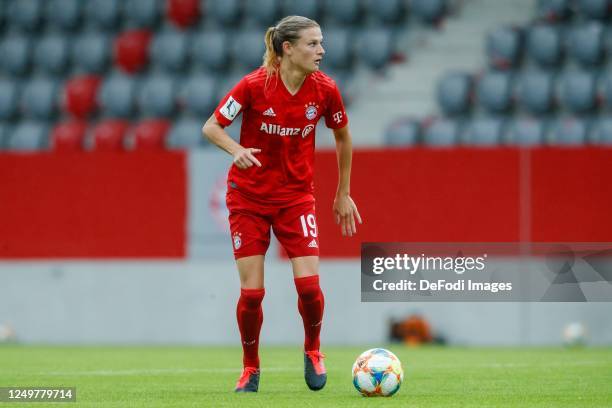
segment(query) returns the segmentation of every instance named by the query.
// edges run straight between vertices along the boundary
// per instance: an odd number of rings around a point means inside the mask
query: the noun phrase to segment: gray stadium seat
[[[470,74],[459,72],[452,72],[443,76],[439,81],[437,85],[437,100],[439,105],[445,114],[452,115],[464,114],[470,111],[471,107],[471,102],[473,90],[473,80]]]
[[[170,131],[167,143],[170,148],[183,149],[195,148],[204,145],[204,141],[202,133],[203,120],[185,118],[175,122],[171,130]]]
[[[359,57],[367,66],[373,69],[381,69],[388,63],[392,56],[394,49],[394,39],[392,30],[381,27],[377,28],[364,29],[361,34],[359,50],[363,50],[359,55]]]
[[[131,28],[149,28],[154,27],[159,24],[163,8],[163,3],[159,0],[127,0],[125,3],[125,8],[124,13],[127,26]]]
[[[357,23],[361,17],[362,11],[361,4],[359,1],[351,0],[324,0],[323,5],[325,14],[335,21],[337,23],[348,25]]]
[[[185,33],[172,30],[171,31],[159,32],[154,37],[150,50],[151,59],[155,66],[160,68],[165,71],[170,72],[182,71],[186,66],[188,54],[188,38]]]
[[[479,104],[489,113],[503,113],[507,112],[512,108],[513,102],[513,96],[512,92],[513,84],[513,79],[510,73],[493,71],[488,73],[481,78],[477,85],[477,91]]]
[[[86,0],[85,9],[85,13],[87,24],[100,29],[111,29],[118,26],[121,16],[121,0]]]
[[[586,67],[591,67],[596,66],[602,63],[604,55],[604,28],[599,22],[590,22],[579,27],[571,31],[569,42],[569,55],[579,64]]]
[[[280,0],[250,0],[245,3],[245,15],[249,17],[262,26],[270,26],[276,23],[280,16]]]
[[[106,78],[104,81],[98,94],[98,103],[106,116],[114,118],[127,118],[133,115],[136,109],[136,100],[137,84],[136,80],[123,74],[116,74]]]
[[[488,117],[484,118],[476,118],[471,120],[466,126],[462,135],[462,140],[463,144],[471,146],[490,147],[500,145],[502,142],[502,135],[504,128],[504,124],[503,120],[497,118]]]
[[[591,129],[591,134],[590,139],[593,143],[603,145],[612,146],[612,118],[608,117],[604,117],[596,121],[595,122]]]
[[[298,15],[307,17],[316,21],[318,21],[320,16],[321,11],[320,2],[319,0],[285,0],[283,7],[283,15]]]
[[[518,66],[522,57],[523,47],[523,35],[520,29],[512,27],[500,27],[487,33],[486,42],[486,52],[489,64],[493,68],[503,70],[513,68]]]
[[[25,116],[30,118],[39,119],[50,119],[57,115],[59,98],[59,85],[57,81],[45,78],[39,78],[30,80],[25,83],[21,100],[21,104]]]
[[[152,75],[144,80],[138,95],[138,101],[141,111],[145,116],[161,118],[173,115],[176,109],[176,87],[174,78],[166,75]]]
[[[365,2],[366,15],[371,16],[375,19],[380,26],[387,24],[393,24],[403,20],[406,15],[406,3],[402,0],[369,0]]]
[[[263,34],[261,30],[248,30],[239,32],[234,38],[232,46],[233,59],[243,68],[250,71],[262,65],[262,59],[265,49],[265,45],[263,39]]]
[[[440,21],[444,16],[446,12],[447,8],[447,0],[413,0],[411,4],[411,9],[414,15],[423,21],[429,23],[436,23]]]
[[[233,73],[228,75],[224,77],[218,82],[217,91],[217,95],[215,99],[220,102],[227,93],[242,79],[243,75],[237,73]]]
[[[52,34],[42,38],[35,46],[34,53],[34,66],[39,70],[47,73],[56,74],[61,74],[65,72],[68,66],[70,55],[67,37],[57,34]]]
[[[425,145],[436,147],[448,147],[456,145],[459,140],[459,125],[457,121],[451,119],[441,118],[433,121],[433,122],[423,125],[423,136]]]
[[[75,67],[79,70],[88,73],[102,73],[108,66],[111,59],[111,40],[106,34],[99,32],[90,32],[79,37],[73,45],[72,54],[72,60]]]
[[[212,20],[220,25],[220,27],[232,27],[232,25],[238,22],[242,14],[242,0],[225,0],[223,1],[207,1],[204,3],[206,8],[206,13]]]
[[[555,67],[561,63],[563,56],[563,44],[562,35],[560,31],[557,27],[543,24],[533,25],[529,31],[527,41],[527,51],[531,59],[539,65],[543,67]]]
[[[537,14],[540,19],[544,19],[551,22],[555,22],[564,20],[568,19],[571,15],[570,2],[569,0],[538,0],[537,7]]]
[[[592,19],[603,20],[609,18],[612,12],[611,4],[609,0],[578,0],[577,3],[578,11],[582,14],[588,19]]]
[[[227,33],[220,31],[205,31],[197,33],[192,39],[190,43],[190,57],[193,65],[198,68],[202,67],[212,71],[221,71],[228,67],[230,59],[228,38]]]
[[[37,31],[40,27],[40,22],[42,21],[44,1],[38,0],[13,0],[8,4],[7,17],[8,15],[7,21],[9,25],[23,31]]]
[[[521,107],[530,113],[538,115],[549,113],[555,108],[554,91],[554,84],[552,75],[546,72],[536,71],[527,71],[520,77],[517,93],[518,102]]]
[[[21,88],[20,84],[13,80],[0,79],[0,120],[6,121],[14,118],[18,114],[19,108],[20,88]]]
[[[181,86],[181,100],[187,111],[200,118],[206,118],[212,114],[218,102],[216,85],[214,79],[210,77],[202,75],[198,75],[188,78]]]
[[[573,71],[565,74],[562,79],[561,90],[561,99],[564,106],[571,111],[575,113],[585,113],[593,111],[597,107],[596,94],[596,82],[593,74],[586,71]]]
[[[535,118],[518,118],[511,120],[508,126],[507,137],[507,143],[519,146],[535,146],[544,144],[546,133],[546,123],[542,120]]]
[[[47,136],[48,132],[48,126],[42,122],[32,121],[22,121],[15,126],[5,143],[7,149],[14,151],[34,151],[43,149],[48,146]]]
[[[348,29],[338,28],[331,28],[325,31],[324,36],[324,42],[323,46],[326,51],[323,61],[324,67],[330,67],[334,70],[348,69],[353,65],[354,54],[352,45],[354,40],[351,35]]]
[[[420,125],[417,121],[409,119],[403,119],[392,122],[385,131],[384,139],[387,146],[411,146],[416,144],[420,141],[421,135],[420,137],[421,130]]]
[[[8,138],[9,134],[11,131],[11,126],[8,124],[0,122],[0,151],[4,150],[8,141],[6,139]]]
[[[46,3],[46,18],[49,26],[63,30],[73,30],[80,25],[83,11],[83,4],[82,0],[51,0]]]
[[[31,42],[29,38],[15,35],[6,36],[0,45],[0,55],[2,55],[0,62],[3,71],[13,76],[20,76],[26,74],[29,69],[31,61]]]
[[[551,126],[550,140],[550,144],[555,145],[562,145],[566,146],[581,145],[585,144],[587,140],[588,127],[585,121],[581,119],[573,117],[565,117],[554,120]]]
[[[612,109],[612,71],[607,73],[607,74],[603,79],[603,97],[606,103],[608,111]]]

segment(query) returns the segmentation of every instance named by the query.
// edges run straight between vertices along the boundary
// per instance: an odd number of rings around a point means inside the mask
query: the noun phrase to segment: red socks
[[[305,336],[304,351],[310,351],[319,350],[320,345],[320,341],[319,337],[320,333],[324,307],[324,297],[319,285],[319,275],[313,275],[294,279],[298,295],[298,309],[302,317],[305,331]]]
[[[259,289],[241,289],[241,293],[237,307],[237,319],[242,341],[243,353],[243,363],[244,367],[254,367],[259,368],[259,361],[258,350],[260,330],[263,322],[263,314],[261,304],[265,294],[265,288]]]

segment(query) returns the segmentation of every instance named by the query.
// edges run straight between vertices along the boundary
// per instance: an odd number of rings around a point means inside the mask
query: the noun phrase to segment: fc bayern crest
[[[305,115],[308,120],[312,120],[316,118],[318,113],[316,104],[311,103],[307,105],[306,106]]]

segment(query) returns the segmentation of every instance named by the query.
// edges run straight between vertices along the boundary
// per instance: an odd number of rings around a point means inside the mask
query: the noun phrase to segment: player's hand
[[[340,225],[342,234],[344,236],[351,236],[357,232],[355,218],[361,225],[362,220],[355,204],[349,194],[345,195],[337,195],[334,201],[333,208],[334,214],[336,219],[336,223]]]
[[[234,153],[233,158],[233,162],[237,167],[241,169],[245,169],[250,167],[254,165],[261,167],[262,165],[254,155],[261,152],[261,149],[255,148],[242,148]]]

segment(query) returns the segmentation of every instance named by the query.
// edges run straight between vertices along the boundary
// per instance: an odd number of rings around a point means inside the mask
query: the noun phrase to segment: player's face
[[[322,45],[323,37],[319,27],[312,27],[307,29],[301,30],[301,36],[290,48],[288,55],[292,64],[306,73],[311,73],[317,71],[324,55],[325,51]]]

